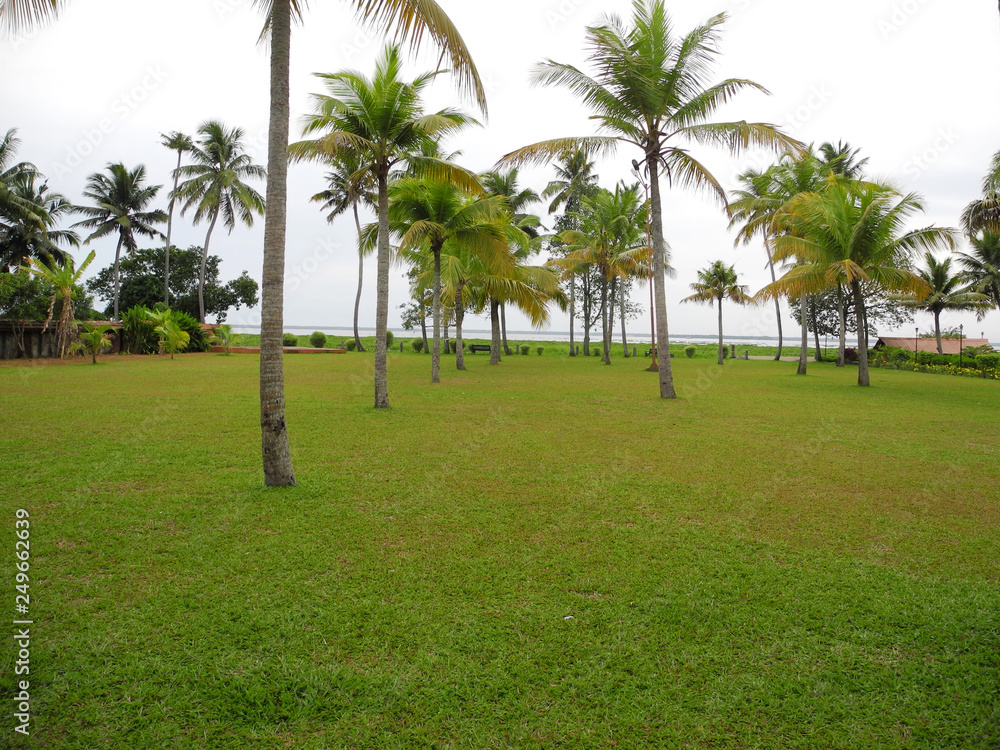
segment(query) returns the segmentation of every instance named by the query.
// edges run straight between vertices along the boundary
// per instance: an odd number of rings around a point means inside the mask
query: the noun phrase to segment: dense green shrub
[[[696,346],[690,345],[684,348],[684,352],[688,358],[693,358],[697,350]]]
[[[979,368],[984,374],[992,372],[995,376],[1000,366],[1000,354],[996,353],[990,354],[983,354],[977,357],[976,360]]]
[[[196,318],[185,312],[174,310],[172,314],[173,319],[180,329],[188,334],[190,338],[188,343],[184,350],[186,352],[208,352],[210,348],[208,337]]]
[[[346,341],[345,347],[347,351],[355,351],[357,347],[356,341],[354,339],[350,339]]]
[[[411,343],[412,348],[417,352],[420,353],[423,351],[423,339],[414,339]]]
[[[154,324],[148,320],[149,310],[143,305],[136,305],[125,311],[121,315],[123,327],[122,332],[123,339],[122,344],[122,351],[132,354],[153,354],[158,352],[158,337],[154,330]]]
[[[322,348],[326,345],[327,337],[325,334],[319,331],[314,331],[309,338],[310,344],[315,348]]]
[[[542,355],[544,351],[544,347],[539,346],[536,349],[537,354],[540,356]]]
[[[392,347],[394,340],[394,335],[391,330],[387,330],[386,335],[386,344],[387,348]]]
[[[298,337],[294,334],[288,333],[284,333],[282,340],[283,346],[290,347],[298,346]]]
[[[528,355],[530,351],[530,347],[527,345],[521,345],[520,348],[520,354],[523,355]]]

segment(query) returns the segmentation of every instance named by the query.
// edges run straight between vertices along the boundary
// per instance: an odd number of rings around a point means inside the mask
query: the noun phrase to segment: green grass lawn
[[[467,372],[456,373],[449,357],[438,386],[429,384],[430,357],[410,354],[390,356],[390,412],[373,410],[372,354],[286,357],[287,414],[299,487],[265,491],[260,466],[256,355],[107,358],[102,364],[0,365],[0,446],[7,568],[2,593],[13,608],[14,509],[31,513],[32,738],[15,735],[8,705],[0,731],[0,747],[65,748],[984,748],[1000,748],[1000,383],[873,370],[871,389],[856,388],[856,369],[822,366],[796,377],[794,363],[675,358],[678,401],[662,401],[642,359],[613,363],[531,352],[490,368],[486,355],[469,355]],[[0,653],[5,697],[12,695],[15,649],[8,637]]]

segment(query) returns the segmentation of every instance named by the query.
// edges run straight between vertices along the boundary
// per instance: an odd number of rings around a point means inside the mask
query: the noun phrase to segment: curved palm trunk
[[[839,335],[837,367],[845,367],[846,363],[846,306],[843,294],[843,288],[841,284],[837,284],[838,305],[839,327]]]
[[[506,356],[511,356],[511,351],[508,344],[507,337],[505,313],[505,304],[501,303],[499,311],[500,315],[501,330],[503,350]]]
[[[428,339],[426,321],[426,308],[423,296],[421,293],[419,306],[421,315],[420,323],[423,344],[422,353],[430,353],[430,345]]]
[[[935,335],[936,337],[937,351],[939,355],[943,355],[943,350],[940,329],[940,310],[934,310],[933,315],[934,315]]]
[[[356,350],[363,353],[365,350],[360,339],[358,326],[360,303],[362,292],[364,268],[364,257],[360,250],[360,244],[361,228],[356,201],[353,205],[353,210],[359,241],[359,262],[358,285],[355,302],[354,313],[353,326]]]
[[[440,383],[441,331],[441,262],[440,245],[435,245],[432,249],[434,262],[433,295],[432,307],[433,311],[433,347],[432,352],[431,383]]]
[[[783,336],[780,305],[780,299],[776,296],[774,300],[776,312],[776,317],[778,337],[777,351],[774,360],[779,362],[782,354],[783,342]],[[768,260],[768,265],[772,279],[772,283],[776,283],[776,275],[774,267],[772,254],[766,241],[765,248]]]
[[[260,376],[260,393],[263,468],[266,486],[294,486],[296,482],[291,460],[285,413],[282,339],[287,183],[287,154],[289,119],[289,64],[291,27],[290,0],[274,0],[271,21],[271,36],[270,115],[268,145],[268,178],[267,182],[262,289]]]
[[[493,365],[499,364],[501,360],[500,351],[501,346],[500,335],[499,309],[500,304],[498,299],[490,297],[490,304],[491,328],[491,343],[490,364]]]
[[[583,276],[582,288],[584,297],[583,302],[584,329],[583,350],[583,354],[586,358],[590,356],[590,330],[592,326],[592,310],[593,304],[591,290],[590,276],[589,272]]]
[[[661,398],[676,398],[672,375],[669,348],[669,336],[666,309],[664,241],[662,226],[662,212],[658,176],[658,154],[646,160],[649,170],[651,214],[651,230],[653,250],[653,277],[655,299],[658,354],[659,388]]]
[[[868,348],[866,318],[865,305],[860,283],[855,280],[852,284],[856,318],[859,322],[859,346],[858,351],[859,363],[858,386],[869,386]]]
[[[808,299],[804,295],[800,300],[800,307],[801,329],[800,352],[798,363],[797,374],[802,375],[807,375],[808,343],[808,324],[807,311]]]
[[[202,255],[199,273],[199,288],[198,292],[199,304],[199,323],[205,323],[206,314],[205,309],[204,295],[206,268],[210,240],[218,217],[218,208],[214,213],[207,233]],[[286,166],[286,193],[287,191],[287,164]]]
[[[120,253],[123,242],[123,238],[120,233],[116,249],[113,274],[114,283],[113,315],[113,319],[117,321],[120,320],[119,311],[120,271]]]
[[[717,353],[719,366],[724,364],[723,349],[724,345],[723,341],[724,337],[723,328],[723,322],[722,297],[717,298],[718,308],[718,346]]]
[[[810,297],[810,303],[809,307],[811,312],[811,317],[813,325],[813,331],[815,347],[815,361],[819,362],[823,360],[822,351],[820,345],[816,315],[816,303],[815,296]]]
[[[569,308],[570,326],[569,333],[570,351],[569,356],[576,356],[574,342],[575,312],[575,291],[576,287],[575,282],[575,277],[571,276],[570,279],[570,304]]]
[[[377,278],[376,330],[374,377],[375,397],[375,409],[389,408],[387,373],[387,345],[386,336],[387,328],[390,255],[387,186],[388,176],[386,168],[378,173],[378,213]]]
[[[628,346],[626,328],[626,300],[625,287],[623,283],[618,295],[620,315],[621,332],[624,358],[629,358],[630,354],[628,350]]]
[[[464,281],[460,280],[456,287],[455,303],[456,351],[456,370],[466,370],[464,358],[462,329],[464,318],[464,304],[462,296]]]
[[[170,255],[172,231],[172,222],[175,199],[174,194],[176,194],[179,178],[178,172],[181,165],[182,155],[182,150],[178,148],[177,167],[174,174],[174,186],[168,208],[168,222],[165,251],[164,284],[164,302],[169,308],[169,287],[170,265]]]

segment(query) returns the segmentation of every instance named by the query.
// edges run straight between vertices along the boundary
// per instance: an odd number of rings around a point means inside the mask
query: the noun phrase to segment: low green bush
[[[414,339],[411,343],[412,348],[415,352],[420,353],[423,351],[423,339]]]
[[[520,348],[520,354],[523,355],[528,355],[530,351],[530,347],[527,345],[521,345]]]
[[[355,351],[357,347],[356,341],[354,339],[350,339],[345,342],[345,347],[347,351]]]
[[[392,331],[387,330],[386,335],[386,344],[387,348],[392,347],[394,340],[394,335]]]
[[[697,350],[697,346],[690,345],[684,348],[684,352],[688,358],[693,358]]]
[[[207,336],[196,318],[187,313],[174,310],[172,316],[174,321],[180,329],[189,334],[189,340],[184,352],[208,352],[210,348]]]
[[[544,347],[539,346],[536,349],[537,354],[540,356],[542,355],[544,351]]]
[[[319,331],[314,331],[309,338],[310,344],[315,348],[322,348],[326,345],[327,335]]]
[[[995,376],[998,372],[998,368],[1000,368],[1000,354],[996,353],[990,354],[983,354],[977,357],[976,359],[979,369],[985,374],[991,371]]]
[[[288,333],[284,333],[282,340],[283,346],[289,347],[293,347],[298,345],[298,337],[294,334]]]

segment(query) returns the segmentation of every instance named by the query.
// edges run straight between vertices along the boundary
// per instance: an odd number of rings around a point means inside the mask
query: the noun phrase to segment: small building
[[[916,344],[919,352],[938,353],[937,344],[937,339],[933,337],[929,338],[880,337],[872,348],[879,349],[888,347],[902,349],[913,353]],[[967,349],[985,346],[993,348],[988,339],[960,338],[941,337],[942,354],[952,354],[956,355]]]
[[[0,360],[25,357],[30,359],[58,357],[57,338],[56,332],[59,321],[52,320],[44,331],[42,321],[26,321],[0,320]],[[117,332],[123,327],[121,323],[110,321],[85,321],[92,326],[107,326],[113,328],[111,353],[118,353],[120,349],[120,337]]]

